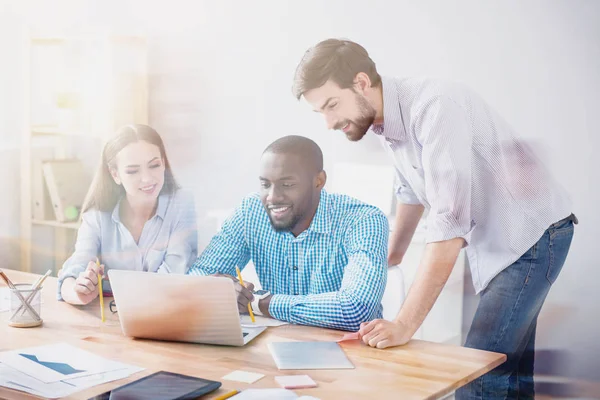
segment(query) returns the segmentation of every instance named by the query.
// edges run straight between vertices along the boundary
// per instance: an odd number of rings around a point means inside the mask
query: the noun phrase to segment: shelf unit
[[[65,35],[45,35],[33,34],[29,31],[24,36],[24,81],[25,99],[21,146],[21,270],[28,272],[42,272],[50,268],[56,272],[72,251],[77,230],[80,224],[78,220],[59,221],[45,204],[40,205],[45,211],[39,211],[39,204],[49,199],[41,194],[46,186],[41,169],[41,162],[71,158],[80,159],[89,179],[71,183],[89,187],[94,170],[99,159],[101,146],[115,131],[118,127],[128,123],[148,123],[147,43],[145,37],[138,35],[118,35],[108,32],[89,32]],[[32,271],[32,260],[37,256],[44,257],[44,252],[39,249],[45,246],[51,249],[48,254],[52,256],[52,265],[35,265],[37,271]],[[35,237],[49,235],[47,243],[33,243]],[[34,211],[36,201],[38,205],[38,213]]]

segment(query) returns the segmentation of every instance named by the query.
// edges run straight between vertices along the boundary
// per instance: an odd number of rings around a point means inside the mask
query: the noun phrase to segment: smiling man
[[[363,324],[360,331],[363,341],[371,346],[381,348],[402,345],[409,341],[426,317],[448,279],[461,249],[465,248],[476,291],[480,294],[480,302],[464,346],[507,354],[508,362],[456,392],[458,399],[534,398],[533,371],[537,318],[548,293],[560,273],[568,253],[577,219],[572,213],[568,194],[518,137],[511,126],[479,96],[464,85],[435,79],[381,77],[365,48],[349,40],[327,39],[306,51],[296,71],[293,92],[298,99],[304,97],[314,110],[324,116],[328,128],[342,130],[350,141],[360,141],[369,131],[378,136],[397,172],[397,206],[394,232],[390,239],[388,262],[391,266],[401,262],[424,210],[428,208],[426,245],[417,274],[401,309],[394,321],[376,320]]]
[[[322,152],[316,143],[302,136],[287,136],[274,141],[263,153],[260,164],[260,191],[243,199],[241,204],[225,222],[189,272],[198,275],[226,275],[235,281],[239,312],[246,312],[249,302],[254,313],[293,323],[354,331],[358,330],[361,322],[382,317],[381,301],[387,280],[387,245],[389,229],[386,217],[379,209],[344,195],[328,193],[323,189],[326,182]],[[264,291],[253,293],[254,284],[245,282],[245,287],[235,280],[236,266],[244,268],[252,260]]]

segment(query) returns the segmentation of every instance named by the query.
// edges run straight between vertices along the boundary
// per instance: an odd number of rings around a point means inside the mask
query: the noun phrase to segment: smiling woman
[[[162,139],[154,129],[146,125],[132,124],[123,127],[105,144],[100,165],[83,207],[82,221],[73,255],[64,263],[58,282],[58,298],[73,304],[87,304],[98,296],[98,273],[106,275],[106,269],[123,269],[165,273],[185,273],[197,255],[197,232],[193,198],[180,190],[173,176]],[[99,266],[95,264],[96,257],[103,263]]]

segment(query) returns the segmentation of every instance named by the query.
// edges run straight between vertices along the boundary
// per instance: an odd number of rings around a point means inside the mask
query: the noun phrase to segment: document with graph
[[[126,369],[133,366],[109,360],[65,343],[60,343],[44,346],[0,352],[0,363],[12,368],[45,383],[49,383]]]

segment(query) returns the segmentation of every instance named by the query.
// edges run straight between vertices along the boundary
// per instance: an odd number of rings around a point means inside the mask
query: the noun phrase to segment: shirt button
[[[411,166],[414,168],[412,169],[417,169],[417,166],[413,166],[415,165]]]
[[[296,266],[294,266],[292,267],[294,271],[297,271],[298,269],[298,267]]]

